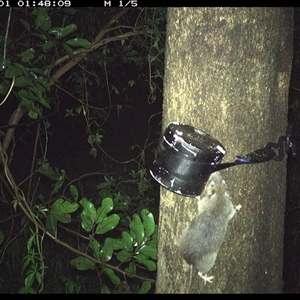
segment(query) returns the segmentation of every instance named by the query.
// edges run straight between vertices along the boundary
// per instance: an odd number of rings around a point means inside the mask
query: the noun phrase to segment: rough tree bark
[[[172,121],[187,123],[200,129],[216,138],[225,146],[227,153],[222,162],[233,161],[236,155],[242,155],[263,147],[269,141],[276,142],[278,137],[285,134],[287,122],[287,103],[292,57],[293,10],[289,8],[168,8],[163,115],[163,129]],[[256,293],[280,292],[282,288],[282,270],[286,165],[285,160],[280,162],[273,161],[252,165],[244,165],[221,171],[233,195],[232,201],[234,205],[240,204],[241,208],[230,222],[225,240],[219,252],[215,265],[208,274],[214,276],[213,283],[204,285],[203,280],[193,271],[192,282],[189,292]],[[196,202],[194,198],[182,197],[162,188],[160,206],[157,293],[183,293],[187,291],[189,283],[189,267],[178,253],[178,244],[181,233],[196,214]]]

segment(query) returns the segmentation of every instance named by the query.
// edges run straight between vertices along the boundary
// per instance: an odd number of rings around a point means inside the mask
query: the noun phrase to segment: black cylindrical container
[[[221,143],[204,132],[189,125],[173,122],[168,125],[160,141],[157,151],[156,157],[150,169],[150,172],[154,179],[158,181],[164,187],[178,194],[191,197],[195,197],[200,195],[211,173],[215,171],[214,166],[221,161],[226,151]]]

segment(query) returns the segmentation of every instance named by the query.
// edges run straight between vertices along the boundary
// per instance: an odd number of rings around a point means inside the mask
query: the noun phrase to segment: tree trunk
[[[222,162],[234,161],[236,155],[243,155],[265,146],[268,141],[276,142],[280,136],[285,135],[287,123],[287,106],[292,57],[293,10],[289,8],[169,8],[167,19],[167,35],[164,86],[163,129],[170,122],[174,121],[192,125],[213,136],[225,146],[227,153]],[[212,283],[206,283],[197,275],[196,270],[192,269],[191,284],[189,288],[190,268],[178,251],[179,240],[183,230],[188,226],[197,213],[197,202],[195,198],[183,197],[162,188],[160,208],[157,287],[156,293],[212,292],[219,293],[276,293],[282,290],[283,243],[286,179],[286,161],[271,161],[264,163],[238,166],[221,171],[231,192],[233,205],[242,207],[229,222],[228,229],[214,266],[209,272],[214,278]]]

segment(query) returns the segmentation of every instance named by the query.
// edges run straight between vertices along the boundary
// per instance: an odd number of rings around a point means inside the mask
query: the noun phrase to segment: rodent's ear
[[[211,193],[206,196],[210,199],[213,195],[217,194],[216,193],[216,190],[211,190]]]

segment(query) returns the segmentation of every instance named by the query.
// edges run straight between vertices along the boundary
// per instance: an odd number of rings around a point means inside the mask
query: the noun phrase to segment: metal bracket
[[[268,161],[272,159],[278,161],[283,160],[285,151],[287,155],[291,154],[292,156],[296,156],[296,147],[292,140],[292,125],[288,124],[286,132],[286,136],[281,136],[276,143],[271,142],[267,143],[265,147],[252,152],[244,156],[237,156],[235,163],[258,163]],[[276,153],[273,149],[277,149],[277,155]]]

